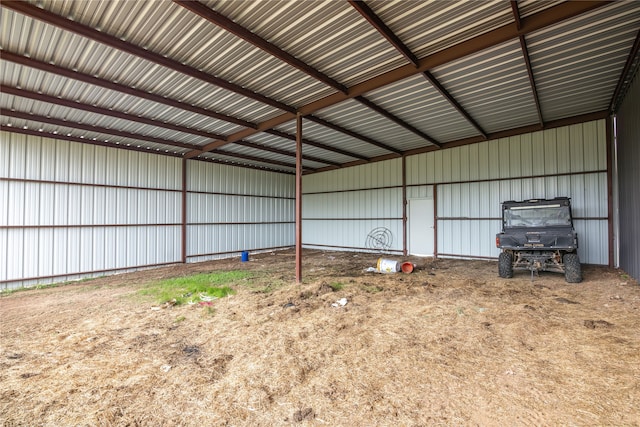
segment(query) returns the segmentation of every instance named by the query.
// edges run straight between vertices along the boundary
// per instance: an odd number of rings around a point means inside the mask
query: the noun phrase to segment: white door
[[[409,199],[408,208],[408,224],[407,228],[408,242],[408,251],[410,255],[429,256],[433,256],[434,252],[434,208],[433,199]]]

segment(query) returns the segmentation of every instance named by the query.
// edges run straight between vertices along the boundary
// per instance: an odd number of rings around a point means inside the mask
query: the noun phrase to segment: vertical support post
[[[184,158],[182,160],[182,180],[181,203],[181,214],[182,218],[181,229],[181,262],[186,264],[187,260],[187,163],[188,159]]]
[[[301,285],[302,281],[302,226],[301,222],[302,220],[302,115],[297,112],[296,121],[296,167],[295,190],[295,248],[296,254],[295,261],[296,265],[295,267],[296,283]]]
[[[434,259],[438,259],[438,251],[437,253],[438,245],[438,218],[437,213],[438,207],[437,184],[433,184],[433,207],[434,217],[433,221],[434,225],[434,247],[433,251],[434,255]]]
[[[407,243],[407,196],[406,185],[407,181],[406,172],[406,157],[404,154],[402,157],[402,222],[403,244],[403,255],[407,256],[408,252]]]
[[[614,237],[614,217],[613,194],[613,143],[612,139],[613,127],[613,120],[609,114],[605,123],[606,128],[607,176],[607,207],[608,229],[608,267],[614,267],[614,248],[615,244]]]

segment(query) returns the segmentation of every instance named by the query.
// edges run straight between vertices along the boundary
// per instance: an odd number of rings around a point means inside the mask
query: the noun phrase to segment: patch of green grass
[[[223,272],[205,273],[163,280],[151,283],[138,291],[138,295],[151,297],[158,303],[162,303],[175,300],[176,305],[192,302],[206,301],[217,298],[221,298],[236,292],[229,286],[253,276],[250,272],[242,271],[227,271]]]
[[[187,319],[186,318],[185,316],[178,316],[175,320],[176,324],[177,323],[181,322]]]
[[[343,283],[339,282],[332,282],[334,283],[330,283],[329,285],[334,292],[336,292],[344,288],[345,285]]]

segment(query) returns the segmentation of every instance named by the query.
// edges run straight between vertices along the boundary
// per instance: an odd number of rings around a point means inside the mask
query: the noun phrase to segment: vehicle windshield
[[[505,228],[516,227],[536,227],[559,226],[571,226],[571,218],[568,206],[552,205],[541,205],[539,206],[515,206],[505,209],[503,219]]]

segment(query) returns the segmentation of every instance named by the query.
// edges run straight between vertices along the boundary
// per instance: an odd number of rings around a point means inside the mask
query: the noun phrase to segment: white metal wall
[[[194,262],[225,257],[244,251],[257,251],[294,246],[295,219],[294,215],[295,177],[290,175],[204,162],[187,162],[187,256],[189,262]]]
[[[172,157],[70,142],[2,131],[0,141],[0,289],[72,280],[182,261],[182,159]],[[241,251],[253,251],[291,247],[294,243],[294,176],[198,161],[187,161],[187,261],[192,262],[235,255]]]
[[[181,186],[181,160],[169,157],[5,132],[0,132],[0,288],[10,288],[40,283],[56,282],[126,270],[135,267],[180,262]]]
[[[495,235],[500,229],[500,202],[507,200],[520,200],[535,198],[571,197],[576,228],[579,236],[579,253],[582,263],[608,264],[608,225],[606,122],[602,120],[500,139],[412,156],[407,159],[407,185],[412,186],[418,184],[432,184],[436,187],[437,251],[441,256],[496,257],[500,252],[495,246]]]
[[[495,235],[500,229],[500,205],[501,201],[567,196],[572,198],[574,218],[580,241],[579,255],[583,263],[608,264],[608,225],[606,121],[590,122],[406,157],[407,198],[434,198],[436,203],[437,252],[440,256],[483,257],[496,258],[499,252],[495,245]],[[305,176],[303,180],[303,242],[306,247],[328,247],[338,249],[362,249],[369,230],[382,226],[390,229],[394,237],[392,250],[402,251],[402,163],[400,159],[392,160]]]
[[[402,222],[402,164],[400,158],[387,161],[303,176],[302,242],[305,247],[327,249],[350,250],[362,251],[369,248],[367,237],[372,233],[381,236],[381,228],[388,230],[384,235],[385,243],[389,244],[388,251],[403,251]]]

